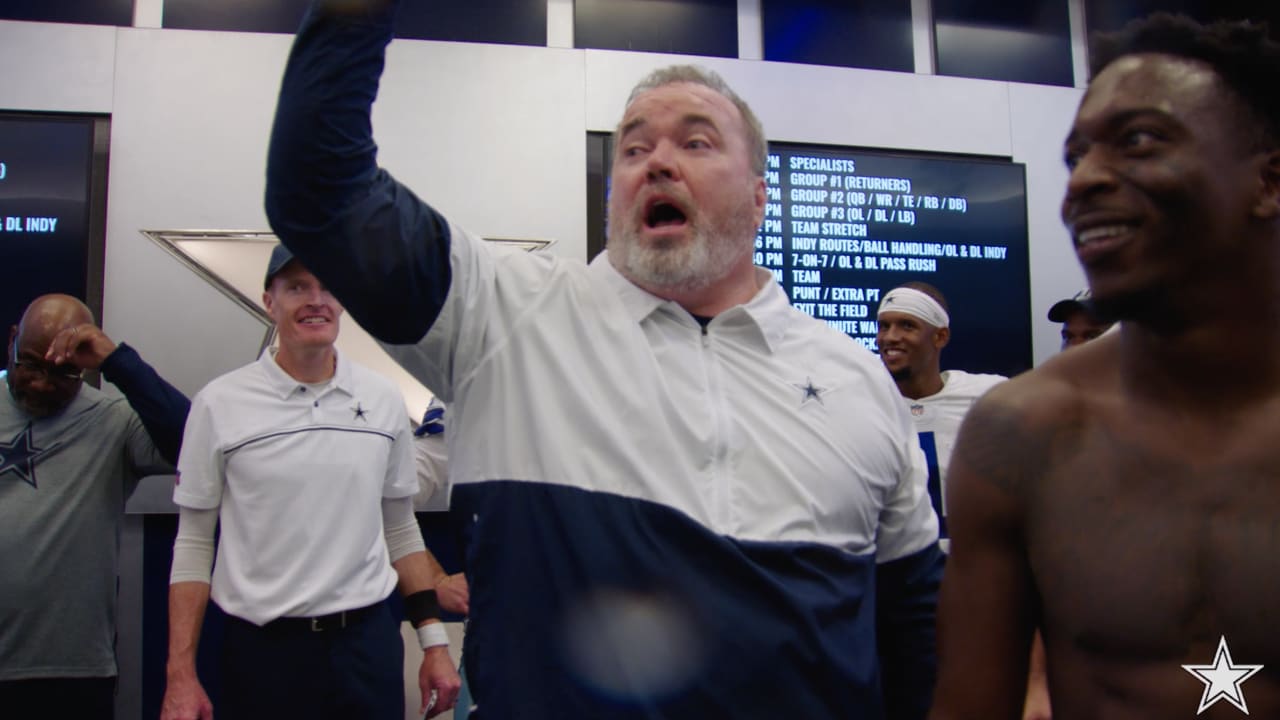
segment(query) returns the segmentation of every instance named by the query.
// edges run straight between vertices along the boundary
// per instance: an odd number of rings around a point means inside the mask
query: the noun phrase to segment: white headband
[[[878,310],[878,315],[887,312],[900,312],[914,316],[933,326],[941,328],[949,326],[949,316],[937,301],[923,292],[912,288],[898,287],[887,293],[882,300]]]

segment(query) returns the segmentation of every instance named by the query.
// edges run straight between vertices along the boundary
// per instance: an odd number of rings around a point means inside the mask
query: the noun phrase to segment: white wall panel
[[[114,50],[117,29],[112,27],[8,21],[0,21],[0,109],[101,113],[111,112]]]

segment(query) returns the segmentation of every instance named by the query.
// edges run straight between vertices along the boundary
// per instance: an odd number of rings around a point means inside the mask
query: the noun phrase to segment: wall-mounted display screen
[[[756,240],[756,264],[771,269],[796,307],[839,328],[875,351],[876,311],[883,292],[914,279],[934,285],[945,295],[951,310],[952,342],[943,353],[943,366],[1012,375],[1031,367],[1031,329],[1025,181],[1024,166],[1006,161],[772,143],[766,173],[768,200],[764,224]]]
[[[942,355],[942,367],[1013,375],[1032,367],[1032,353],[1025,167],[1008,160],[771,142],[766,173],[768,199],[764,223],[756,239],[755,263],[772,271],[796,308],[830,323],[871,350],[876,350],[876,313],[882,294],[904,282],[919,280],[939,288],[950,305],[952,340]],[[588,138],[589,253],[593,255],[604,245],[604,222],[611,151],[609,135],[595,133]]]
[[[85,300],[100,318],[102,227],[105,215],[105,188],[94,186],[105,184],[106,119],[94,116],[16,114],[0,114],[0,263],[5,281],[0,282],[0,322],[6,327],[17,322],[25,305],[38,295],[55,292],[70,294]]]

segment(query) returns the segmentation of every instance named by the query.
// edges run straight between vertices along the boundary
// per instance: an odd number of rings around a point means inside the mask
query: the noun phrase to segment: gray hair
[[[752,170],[758,176],[763,177],[766,167],[768,148],[761,123],[747,103],[731,89],[721,76],[710,70],[695,65],[673,65],[653,71],[634,86],[627,100],[627,108],[642,93],[664,86],[677,83],[692,83],[709,88],[732,102],[739,112],[744,122]],[[620,127],[613,132],[615,148],[620,141]]]

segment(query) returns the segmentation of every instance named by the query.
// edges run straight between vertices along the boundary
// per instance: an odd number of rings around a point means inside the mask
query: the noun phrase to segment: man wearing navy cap
[[[1048,319],[1052,322],[1061,323],[1062,350],[1079,345],[1103,335],[1114,324],[1100,318],[1092,304],[1089,288],[1085,288],[1077,293],[1071,298],[1061,300],[1054,304],[1048,312]]]
[[[196,677],[195,654],[203,614],[210,598],[228,615],[223,643],[221,717],[248,718],[315,717],[396,720],[403,718],[403,645],[386,598],[398,584],[424,650],[419,680],[429,717],[452,707],[460,681],[449,657],[434,587],[446,576],[424,547],[411,503],[417,488],[411,449],[411,431],[400,392],[387,380],[340,355],[334,348],[343,307],[282,245],[273,251],[266,276],[263,302],[278,331],[279,348],[247,366],[211,381],[195,398],[187,427],[174,498],[181,511],[171,579],[168,679],[162,719],[212,718],[212,705]],[[221,536],[211,578],[214,527],[221,522]]]

